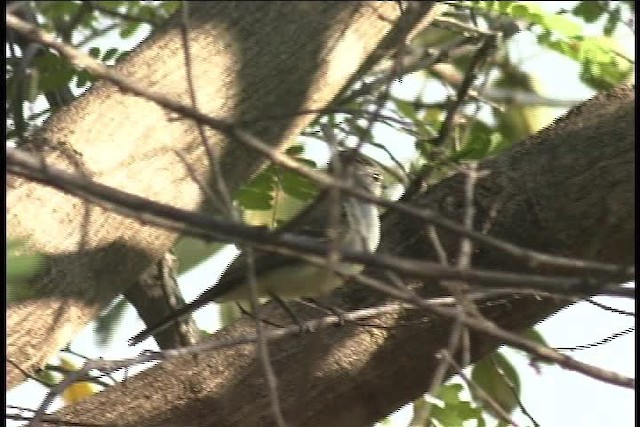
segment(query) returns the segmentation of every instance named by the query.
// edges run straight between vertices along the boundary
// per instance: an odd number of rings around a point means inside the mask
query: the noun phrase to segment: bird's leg
[[[270,294],[270,298],[274,300],[288,315],[291,319],[299,328],[299,333],[301,334],[306,331],[305,325],[293,311],[289,305],[280,297],[274,294]]]
[[[251,312],[244,307],[238,302],[236,302],[236,305],[241,313],[253,319],[254,320],[256,320],[256,316]],[[284,326],[274,322],[264,319],[260,319],[260,321],[268,325],[273,326],[279,328],[284,328]]]
[[[318,302],[315,298],[302,298],[301,301],[309,306],[332,314],[338,317],[340,326],[344,325],[346,322],[345,316],[344,318],[345,311],[337,307],[333,306],[327,306]]]

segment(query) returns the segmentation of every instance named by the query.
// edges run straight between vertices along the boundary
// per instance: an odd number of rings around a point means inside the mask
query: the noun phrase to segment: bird
[[[324,189],[308,207],[279,229],[278,233],[294,233],[310,243],[327,244],[328,229],[332,226],[337,226],[333,233],[341,250],[375,253],[380,240],[380,216],[377,204],[340,192],[340,214],[338,220],[330,220],[330,211],[333,200],[329,195],[329,189]],[[330,292],[344,283],[346,277],[363,271],[364,265],[340,261],[336,266],[339,273],[329,271],[326,266],[311,264],[297,257],[277,253],[256,251],[254,257],[254,268],[258,297],[282,300],[316,297]],[[175,312],[131,338],[130,345],[139,343],[185,316],[212,302],[248,301],[251,297],[247,277],[247,260],[242,254],[236,258],[217,283],[206,290],[193,301],[179,308]],[[329,165],[329,173],[355,188],[378,197],[383,193],[383,169],[376,161],[354,149],[337,151],[334,161]]]

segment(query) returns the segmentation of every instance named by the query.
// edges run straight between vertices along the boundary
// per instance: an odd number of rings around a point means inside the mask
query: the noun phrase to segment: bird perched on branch
[[[294,233],[307,241],[319,244],[327,244],[327,251],[333,249],[374,253],[377,248],[380,237],[380,224],[378,208],[375,204],[343,192],[339,192],[339,215],[332,221],[332,201],[335,210],[335,198],[330,197],[331,189],[325,189],[310,205],[276,233]],[[271,252],[256,252],[254,258],[254,269],[258,298],[268,297],[282,299],[313,297],[328,293],[343,284],[347,276],[361,272],[365,266],[339,260],[334,266],[339,273],[329,270],[327,266],[311,264],[298,257]],[[247,276],[247,257],[242,253],[231,265],[218,282],[190,303],[178,309],[170,316],[151,326],[131,339],[131,345],[136,344],[170,325],[182,317],[212,302],[250,301],[250,288]],[[328,171],[336,178],[359,190],[378,196],[382,194],[382,170],[378,163],[355,150],[338,151]],[[335,240],[327,240],[328,235],[335,236]]]

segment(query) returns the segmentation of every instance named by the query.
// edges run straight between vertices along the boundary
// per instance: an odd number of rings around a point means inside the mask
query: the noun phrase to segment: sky
[[[605,425],[620,427],[635,426],[634,391],[605,384],[591,378],[553,366],[544,365],[539,373],[529,366],[527,358],[517,351],[506,349],[505,353],[518,369],[522,385],[522,401],[539,424],[544,427],[565,426],[597,427]],[[551,346],[567,347],[594,342],[634,325],[634,318],[611,313],[586,303],[579,303],[569,307],[539,324],[538,329]],[[539,76],[548,96],[561,99],[578,100],[589,98],[594,93],[576,80],[578,65],[561,56],[539,48],[530,33],[523,32],[512,39],[525,69]],[[144,326],[130,307],[121,323],[128,326],[118,328],[112,344],[104,349],[96,346],[93,331],[93,325],[89,325],[72,343],[72,349],[89,357],[120,358],[137,355],[140,350],[157,348],[151,339],[133,348],[126,347],[126,341],[136,331],[142,330]],[[631,333],[592,349],[571,353],[575,357],[584,362],[616,371],[624,375],[635,377],[635,335]],[[218,260],[200,265],[179,278],[186,299],[190,300],[212,284],[220,273],[214,265],[226,264]],[[43,388],[29,381],[7,393],[7,403],[27,407],[36,407],[45,394]],[[195,314],[196,321],[204,329],[211,331],[216,327],[218,317],[216,305],[210,305]],[[410,158],[413,140],[404,135],[388,134],[388,138],[394,138],[393,152],[400,158]],[[622,47],[629,56],[635,59],[635,43],[633,34],[629,30],[620,29],[617,34]],[[624,310],[635,311],[634,302],[618,298],[598,298],[596,300]],[[407,77],[397,89],[398,95],[415,93],[417,81]],[[326,157],[326,149],[314,142],[307,151],[309,157]],[[407,408],[392,416],[393,425],[405,425],[410,414]],[[544,2],[546,7],[571,8],[574,2]],[[514,420],[522,425],[532,425],[523,414],[515,413]],[[219,256],[228,257],[233,256],[233,248]],[[21,424],[9,421],[8,426]],[[374,149],[369,155],[377,155]]]

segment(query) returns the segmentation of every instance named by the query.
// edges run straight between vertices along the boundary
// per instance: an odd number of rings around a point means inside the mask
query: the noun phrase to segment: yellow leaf
[[[62,396],[65,405],[73,404],[93,394],[97,393],[99,389],[97,385],[88,381],[78,381],[73,383],[63,391]],[[72,362],[72,361],[64,357],[60,357],[61,365],[65,370],[72,371],[77,371],[81,368]]]
[[[79,381],[74,383],[68,387],[63,391],[62,396],[65,405],[73,404],[99,391],[98,387],[94,384],[86,381]]]

